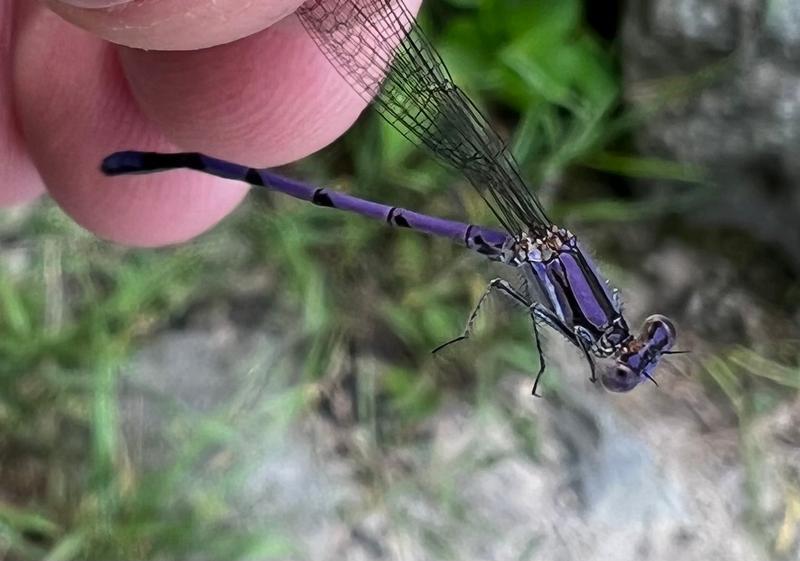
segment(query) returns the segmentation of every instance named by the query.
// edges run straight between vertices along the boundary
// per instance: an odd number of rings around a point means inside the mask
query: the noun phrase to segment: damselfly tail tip
[[[108,176],[112,176],[136,173],[140,173],[147,170],[143,165],[144,161],[144,153],[135,151],[119,151],[106,156],[101,163],[100,169],[102,173]]]

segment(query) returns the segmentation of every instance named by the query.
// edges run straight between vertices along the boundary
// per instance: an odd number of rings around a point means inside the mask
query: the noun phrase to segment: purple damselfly
[[[108,175],[154,172],[187,168],[268,188],[314,204],[344,210],[461,243],[492,260],[517,268],[524,278],[519,288],[500,278],[491,281],[469,317],[463,334],[433,351],[469,337],[484,300],[495,290],[527,310],[532,320],[534,338],[540,357],[540,366],[531,392],[535,395],[545,364],[538,327],[543,324],[559,332],[581,351],[590,368],[592,382],[596,380],[595,358],[614,358],[615,363],[600,374],[604,387],[615,392],[627,392],[651,377],[662,355],[670,354],[677,334],[670,320],[657,314],[646,319],[640,336],[634,338],[624,318],[617,291],[612,289],[572,233],[551,223],[532,191],[522,178],[515,159],[484,116],[454,82],[443,62],[401,0],[309,0],[295,12],[311,37],[345,81],[405,137],[428,150],[447,165],[460,171],[484,198],[505,231],[438,218],[287,179],[266,169],[255,169],[197,153],[116,152],[103,160],[102,171]]]

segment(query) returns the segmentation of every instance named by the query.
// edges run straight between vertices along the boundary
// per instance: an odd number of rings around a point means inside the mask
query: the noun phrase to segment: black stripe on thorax
[[[603,281],[599,279],[593,270],[588,264],[580,250],[576,249],[571,252],[578,257],[577,259],[585,278],[589,281],[589,284],[596,301],[601,302],[605,313],[610,318],[615,318],[620,315],[607,293],[601,284]]]
[[[566,268],[560,261],[559,256],[562,252],[576,253],[572,250],[556,251],[548,263],[554,260],[559,260],[559,272],[553,279],[561,289],[566,299],[572,313],[572,327],[580,326],[589,331],[593,338],[593,344],[605,333],[605,329],[595,325],[589,320],[576,297],[566,272]],[[614,316],[616,316],[616,311],[612,308],[609,310],[605,303],[605,298],[604,296],[602,304],[604,314],[609,320],[609,326]],[[579,258],[582,273],[586,276],[586,270]],[[590,276],[594,279],[594,274]]]

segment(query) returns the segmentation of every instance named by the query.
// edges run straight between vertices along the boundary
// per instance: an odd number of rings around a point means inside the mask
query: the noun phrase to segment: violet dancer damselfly
[[[617,291],[611,289],[574,234],[551,223],[532,190],[522,178],[514,158],[486,118],[454,82],[442,60],[401,0],[309,0],[295,12],[305,29],[343,79],[405,137],[428,150],[443,163],[461,172],[481,195],[503,227],[502,231],[421,214],[288,179],[265,169],[256,169],[196,153],[117,152],[104,159],[101,170],[108,175],[154,172],[187,168],[268,188],[314,204],[344,210],[461,243],[492,260],[517,268],[523,274],[521,287],[499,278],[492,280],[469,317],[463,335],[435,349],[469,337],[484,299],[493,292],[499,292],[526,310],[532,320],[533,334],[540,357],[540,366],[531,392],[535,395],[545,365],[538,326],[545,325],[560,333],[584,354],[594,382],[596,378],[595,358],[614,358],[614,365],[600,372],[603,385],[610,390],[625,393],[651,377],[661,357],[671,352],[676,336],[672,322],[660,314],[648,317],[639,336],[632,335],[623,314]]]

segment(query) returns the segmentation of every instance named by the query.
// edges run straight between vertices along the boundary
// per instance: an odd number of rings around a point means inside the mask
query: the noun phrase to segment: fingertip
[[[181,52],[160,52],[121,48],[120,56],[131,90],[148,118],[160,128],[170,140],[187,150],[198,151],[260,167],[280,165],[305,157],[334,141],[350,127],[367,105],[340,76],[309,37],[296,17],[292,16],[264,31],[233,43],[199,51]]]
[[[44,191],[44,185],[28,154],[15,116],[11,82],[13,47],[11,41],[2,39],[12,36],[12,24],[14,20],[14,5],[9,2],[0,2],[0,207],[7,207],[26,203],[39,197]]]
[[[106,178],[98,168],[103,157],[114,150],[143,147],[161,151],[175,151],[174,147],[142,116],[128,90],[113,48],[100,40],[65,24],[44,10],[34,11],[18,31],[14,84],[21,125],[31,155],[52,197],[79,224],[105,239],[136,246],[155,246],[183,242],[210,228],[237,206],[247,192],[247,186],[187,171],[117,178]]]
[[[26,154],[20,154],[14,157],[7,154],[4,156],[0,155],[0,207],[5,208],[26,204],[39,198],[45,191],[44,183]]]
[[[134,0],[54,0],[66,5],[79,8],[96,9],[101,9],[116,6],[130,2]]]
[[[163,50],[185,50],[200,49],[223,44],[248,36],[266,28],[293,12],[304,0],[265,0],[244,2],[240,0],[144,0],[113,5],[101,9],[96,5],[90,8],[70,5],[58,0],[47,0],[47,5],[62,18],[100,37],[118,44],[142,49]]]

